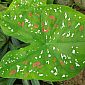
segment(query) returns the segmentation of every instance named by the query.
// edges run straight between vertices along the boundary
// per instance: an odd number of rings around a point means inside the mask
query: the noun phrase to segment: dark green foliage
[[[73,4],[74,0],[56,0],[56,1],[58,4],[67,5],[71,6]]]
[[[47,0],[47,4],[53,4],[54,0]]]
[[[6,36],[1,32],[1,28],[0,30],[0,49],[6,42]]]

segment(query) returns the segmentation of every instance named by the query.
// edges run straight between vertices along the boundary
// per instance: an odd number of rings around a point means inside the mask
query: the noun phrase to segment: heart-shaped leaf
[[[36,4],[37,3],[43,2],[43,0],[30,0],[32,1],[36,1],[36,2],[34,6],[33,4],[31,4],[30,1],[24,0],[22,5],[21,1],[23,0],[17,0],[17,2],[14,0],[12,4],[6,12],[1,15],[1,21],[0,19],[1,24],[0,24],[5,34],[12,36],[27,43],[29,42],[32,44],[31,45],[24,48],[22,48],[18,50],[8,52],[1,61],[0,64],[0,76],[6,78],[12,78],[29,79],[48,80],[52,81],[61,80],[65,80],[73,77],[79,73],[85,66],[85,51],[84,53],[85,47],[85,15],[82,14],[68,7],[60,5],[49,5],[35,6]],[[25,5],[25,1],[27,1],[28,5],[26,7]],[[18,3],[21,3],[18,7],[17,9],[16,5]],[[22,7],[23,4],[23,9]],[[30,6],[29,4],[30,2]]]

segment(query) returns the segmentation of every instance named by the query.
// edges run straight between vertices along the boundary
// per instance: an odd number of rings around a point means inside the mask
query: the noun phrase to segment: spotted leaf
[[[2,15],[0,13],[0,17],[1,27],[2,27],[5,34],[15,37],[22,40],[22,41],[27,42],[27,43],[32,41],[33,40],[33,36],[36,36],[37,31],[38,32],[38,36],[41,35],[40,30],[40,10],[42,9],[37,6],[44,5],[46,2],[46,0],[36,0],[38,1],[34,0],[29,0],[31,1],[23,0],[14,0],[11,5],[6,12],[3,12]],[[8,28],[6,31],[5,28]],[[18,7],[16,6],[18,3]],[[36,7],[34,6],[37,5]],[[36,12],[34,11],[37,10]],[[10,22],[9,20],[10,18]],[[6,23],[5,21],[6,19]]]
[[[9,10],[2,14],[1,17],[1,24],[2,29],[7,35],[12,36],[16,38],[25,42],[29,42],[32,44],[31,45],[24,48],[22,48],[18,50],[8,52],[1,61],[0,64],[0,76],[6,78],[10,78],[29,79],[48,80],[52,81],[61,80],[66,80],[72,78],[78,74],[81,70],[85,68],[85,24],[85,15],[82,14],[68,7],[60,5],[43,5],[45,6],[41,6],[33,8],[32,5],[30,9],[24,8],[27,10],[21,10],[17,12],[9,11]]]
[[[40,6],[45,5],[47,0],[13,0],[13,1],[8,10],[11,11],[20,11],[17,9],[23,10],[27,10],[31,7],[35,7],[33,8]]]

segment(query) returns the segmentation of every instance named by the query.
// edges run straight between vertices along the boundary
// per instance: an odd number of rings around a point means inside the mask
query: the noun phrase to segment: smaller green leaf
[[[7,7],[1,4],[0,5],[0,12],[6,10],[7,8]]]
[[[10,42],[9,42],[9,46],[10,50],[14,50],[18,48],[15,46]]]
[[[42,81],[45,82],[50,85],[54,85],[52,81]]]
[[[0,85],[7,85],[7,80],[9,79],[1,78],[0,79]]]
[[[13,85],[16,79],[12,78],[10,78],[9,80],[8,78],[7,85]]]
[[[23,84],[24,85],[30,85],[30,82],[27,80],[22,80]]]
[[[20,47],[20,43],[17,39],[13,38],[11,38],[11,40],[13,44],[14,45]]]
[[[38,80],[31,80],[32,85],[40,85],[40,84]]]
[[[85,10],[85,0],[74,0],[75,4],[81,8]]]

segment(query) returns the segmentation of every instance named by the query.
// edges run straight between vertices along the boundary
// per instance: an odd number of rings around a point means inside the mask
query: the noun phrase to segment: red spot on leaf
[[[33,67],[37,67],[41,64],[38,60],[38,62],[33,63]]]
[[[51,15],[50,17],[49,15],[49,18],[55,20],[55,16]]]
[[[68,24],[69,28],[71,26],[71,22],[69,20]]]
[[[10,73],[10,75],[12,75],[16,73],[16,70],[11,70]]]
[[[63,67],[64,63],[62,60],[61,61],[60,59],[60,63]]]
[[[53,61],[54,62],[56,62],[56,58],[54,56]]]
[[[44,65],[40,65],[36,67],[41,68],[44,67],[42,66]]]
[[[29,73],[25,73],[24,76],[24,78],[27,78],[29,75]]]
[[[42,27],[45,26],[44,21],[42,24]]]
[[[73,64],[72,66],[71,64],[70,69],[73,70],[74,68]]]
[[[42,28],[43,33],[44,32],[48,32],[48,29],[46,29]]]
[[[24,26],[24,22],[22,22],[22,28]]]
[[[31,12],[28,14],[31,18],[32,16],[32,14]]]
[[[22,27],[24,26],[24,22],[20,23],[19,21],[18,24],[18,25]]]
[[[28,64],[28,60],[24,60],[26,61],[23,61],[23,64],[27,65]]]
[[[84,30],[84,26],[80,26],[79,30],[82,31]]]
[[[39,27],[36,23],[34,26],[34,28],[38,28]]]
[[[53,26],[56,28],[58,28],[58,25],[56,24]]]

